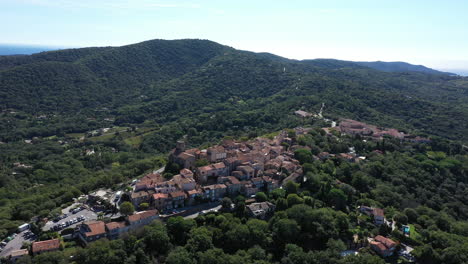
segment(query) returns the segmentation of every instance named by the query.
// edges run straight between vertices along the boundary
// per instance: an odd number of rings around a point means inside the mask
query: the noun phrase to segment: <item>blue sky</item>
[[[416,64],[421,64],[440,69],[468,69],[468,1],[398,0],[387,1],[347,0],[308,1],[244,0],[229,1],[191,0],[183,1],[147,0],[0,0],[0,43],[33,44],[72,47],[125,45],[155,38],[168,39],[193,38],[209,39],[235,48],[261,52],[268,52],[295,59],[330,58],[350,60],[368,60],[405,61]]]

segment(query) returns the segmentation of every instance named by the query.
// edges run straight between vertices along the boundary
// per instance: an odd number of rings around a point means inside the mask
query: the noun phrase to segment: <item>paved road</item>
[[[219,202],[211,202],[209,203],[205,203],[193,206],[177,209],[177,210],[182,212],[179,214],[185,218],[195,218],[203,211],[213,210],[217,210],[221,209],[221,206]]]
[[[22,248],[23,242],[28,241],[26,242],[31,242],[35,241],[35,237],[29,238],[30,239],[25,239],[23,235],[27,230],[26,230],[16,235],[18,236],[16,236],[14,239],[10,241],[0,253],[0,257],[5,257],[9,255],[13,250],[18,250]]]
[[[49,230],[55,225],[61,224],[78,217],[82,215],[85,217],[85,221],[94,220],[98,219],[97,218],[97,214],[89,209],[85,209],[75,214],[70,213],[70,209],[77,205],[75,204],[72,205],[62,210],[63,214],[67,213],[69,214],[66,218],[62,219],[58,222],[48,221],[43,228],[44,232]],[[65,228],[73,228],[82,222],[78,222],[67,227]]]

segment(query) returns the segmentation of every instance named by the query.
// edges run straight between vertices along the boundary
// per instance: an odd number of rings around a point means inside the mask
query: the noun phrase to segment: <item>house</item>
[[[202,189],[204,193],[203,196],[206,199],[210,199],[208,200],[214,201],[222,198],[226,195],[227,191],[227,186],[224,184],[212,184],[214,185],[203,186]]]
[[[8,260],[9,258],[9,263],[16,263],[17,260],[22,257],[28,255],[28,250],[26,249],[21,249],[17,250],[13,250],[10,254]]]
[[[152,203],[153,207],[160,211],[164,211],[167,207],[167,203],[170,201],[169,196],[168,194],[164,193],[156,193],[152,195]]]
[[[266,170],[273,170],[278,171],[281,167],[282,161],[279,159],[271,159],[265,163],[264,168]]]
[[[131,201],[134,206],[137,207],[142,203],[145,202],[149,202],[150,196],[148,192],[146,191],[139,191],[137,192],[133,192],[131,195]]]
[[[180,175],[182,175],[184,177],[193,178],[194,176],[193,172],[190,170],[185,168],[181,170],[180,171]]]
[[[184,206],[184,202],[186,198],[186,194],[182,191],[178,190],[180,191],[176,191],[169,193],[169,197],[171,198],[172,202],[172,208],[179,208]]]
[[[240,180],[246,180],[250,179],[255,176],[255,171],[253,167],[246,165],[248,166],[243,165],[245,166],[238,166],[236,167],[236,171],[238,171],[242,172],[242,174],[241,178],[238,179]]]
[[[135,229],[145,225],[149,224],[154,220],[160,217],[157,210],[149,210],[147,211],[141,211],[127,217],[127,221],[130,227],[130,229]]]
[[[171,180],[170,181],[166,181],[159,183],[155,185],[154,190],[157,193],[163,193],[167,194],[174,191],[178,190],[175,182]]]
[[[374,222],[376,225],[380,225],[384,224],[385,217],[384,216],[384,210],[380,208],[376,208],[365,206],[360,206],[359,209],[360,212],[365,214],[374,218]]]
[[[294,112],[295,115],[299,117],[304,118],[312,116],[312,114],[302,110],[298,110]]]
[[[201,189],[195,189],[186,192],[187,196],[187,204],[189,205],[193,205],[198,200],[196,199],[201,199],[203,197],[203,193]]]
[[[238,166],[243,162],[238,158],[236,157],[229,157],[223,161],[226,167],[227,173],[229,174]]]
[[[177,141],[176,148],[171,151],[169,157],[169,161],[177,164],[183,168],[194,169],[196,160],[195,153],[186,151],[185,141]]]
[[[286,174],[290,174],[296,171],[297,165],[292,162],[288,161],[283,161],[281,167],[282,165],[282,171],[286,173]]]
[[[261,190],[258,190],[260,189],[256,187],[249,181],[243,181],[241,184],[241,192],[244,196],[249,197],[253,196],[254,195]]]
[[[32,245],[31,249],[33,256],[46,252],[49,252],[59,250],[60,246],[60,240],[58,239],[51,239],[53,240],[48,240],[36,242],[33,242]]]
[[[253,203],[249,205],[246,206],[249,214],[250,216],[258,218],[263,219],[270,215],[274,212],[275,208],[275,205],[269,202],[261,202],[259,203]]]
[[[78,230],[78,236],[81,240],[82,242],[86,244],[90,242],[94,241],[107,236],[105,225],[106,224],[102,221],[88,221],[90,222],[85,222],[79,226]]]
[[[384,210],[379,208],[373,208],[373,213],[372,213],[374,217],[374,221],[376,225],[380,225],[384,224],[384,218],[385,220],[384,214]]]
[[[187,191],[195,189],[196,185],[196,181],[191,177],[187,176],[183,176],[179,174],[180,175],[175,175],[171,180],[177,186],[184,191]]]
[[[396,242],[391,239],[379,235],[374,238],[374,239],[370,241],[370,244],[371,248],[383,257],[385,257],[392,256],[396,248],[397,244]]]
[[[181,152],[176,158],[175,156],[174,162],[176,163],[183,168],[186,168],[191,169],[195,168],[196,157],[192,154],[190,154],[186,152]]]
[[[217,162],[223,160],[227,157],[227,154],[225,148],[222,146],[213,146],[215,147],[208,148],[207,151],[208,160],[211,162]]]
[[[224,183],[227,187],[227,193],[232,196],[237,195],[241,190],[241,183],[236,177],[232,176],[227,176],[228,180],[225,182]]]
[[[145,191],[154,188],[155,184],[162,182],[165,179],[158,173],[150,173],[141,178],[136,184],[134,190],[134,192],[141,191]]]
[[[262,178],[264,182],[264,187],[267,192],[270,192],[274,190],[275,189],[279,188],[279,182],[276,180],[275,180],[268,176],[263,176]]]
[[[250,180],[251,182],[256,188],[261,189],[264,187],[264,181],[262,177],[255,177],[257,178],[253,178]]]
[[[208,181],[208,177],[212,177],[227,176],[227,170],[226,166],[223,162],[219,162],[217,163],[208,165],[198,168],[197,173],[198,178],[197,179],[200,184],[202,183],[206,183]]]
[[[123,234],[129,231],[130,227],[123,221],[119,222],[110,222],[106,224],[105,225],[107,231],[107,235],[109,239],[116,239],[120,237]]]

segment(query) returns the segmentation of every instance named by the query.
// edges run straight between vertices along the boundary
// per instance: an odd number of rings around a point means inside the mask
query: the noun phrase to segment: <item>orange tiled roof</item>
[[[109,222],[111,223],[107,223],[106,226],[107,229],[110,230],[116,229],[123,228],[126,226],[125,222]]]
[[[33,242],[32,247],[32,252],[35,253],[41,252],[43,251],[58,250],[60,246],[60,242],[59,239],[51,239],[53,240],[48,240],[37,242]]]
[[[168,197],[168,195],[164,193],[155,193],[154,195],[153,193],[153,198],[154,200],[163,199],[167,199]]]
[[[101,235],[106,233],[105,228],[105,223],[101,221],[92,221],[84,223],[89,229],[90,231],[85,233],[85,236],[89,237],[92,236]]]
[[[129,222],[133,222],[148,218],[154,216],[156,216],[158,212],[157,210],[147,210],[149,211],[145,211],[139,212],[135,214],[128,216],[128,220]]]

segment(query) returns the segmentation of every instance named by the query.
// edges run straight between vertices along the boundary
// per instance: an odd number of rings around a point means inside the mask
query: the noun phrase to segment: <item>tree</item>
[[[288,208],[288,204],[287,200],[283,198],[279,198],[278,200],[277,198],[276,205],[276,211],[286,210]]]
[[[287,204],[290,208],[291,207],[294,205],[301,204],[305,201],[302,198],[297,195],[298,194],[292,193],[294,194],[289,194],[287,197]]]
[[[133,204],[127,201],[124,201],[120,206],[120,213],[127,216],[133,214],[133,213],[135,210]]]
[[[178,247],[171,251],[166,259],[166,263],[169,264],[195,264],[196,262],[193,258],[191,254],[183,247]]]
[[[166,225],[169,234],[173,242],[178,245],[185,245],[186,242],[190,231],[196,226],[196,224],[195,220],[191,219],[185,219],[180,216],[176,216],[178,217],[171,217],[167,220]]]
[[[201,167],[205,166],[209,164],[209,161],[205,159],[199,159],[195,162],[195,166],[197,167]]]
[[[139,206],[140,209],[143,210],[147,210],[149,207],[149,203],[141,203]]]
[[[299,184],[295,183],[295,182],[290,180],[286,183],[285,188],[287,194],[294,194],[298,192]]]
[[[222,208],[225,210],[231,210],[231,208],[232,200],[228,197],[224,197],[222,200]]]
[[[255,194],[255,198],[257,202],[264,202],[268,200],[266,199],[268,199],[266,194],[263,192],[258,192]]]
[[[404,225],[408,223],[408,218],[405,214],[401,213],[396,213],[398,214],[395,214],[393,218],[396,222],[400,224],[404,224]]]
[[[345,209],[346,207],[347,196],[344,193],[341,189],[338,189],[335,188],[331,189],[328,195],[328,197],[332,205],[334,205],[336,209],[341,210]]]
[[[300,231],[300,227],[298,225],[296,221],[289,219],[279,219],[273,226],[273,233],[274,241],[279,243],[282,244],[290,243],[296,241]]]
[[[214,247],[213,245],[212,238],[212,233],[205,227],[199,227],[191,230],[190,233],[189,238],[187,242],[186,247],[190,252],[194,253],[198,252],[205,251]]]
[[[313,161],[312,155],[311,151],[310,151],[306,149],[297,149],[294,153],[295,158],[302,164],[307,163],[312,163]]]
[[[170,244],[170,239],[167,233],[166,227],[159,221],[154,221],[152,224],[145,226],[144,230],[145,232],[143,238],[146,245],[147,252],[155,252],[160,254],[164,254],[168,251]]]
[[[277,200],[279,198],[285,198],[286,194],[286,191],[284,189],[278,188],[276,189],[274,189],[270,194],[273,199]]]

